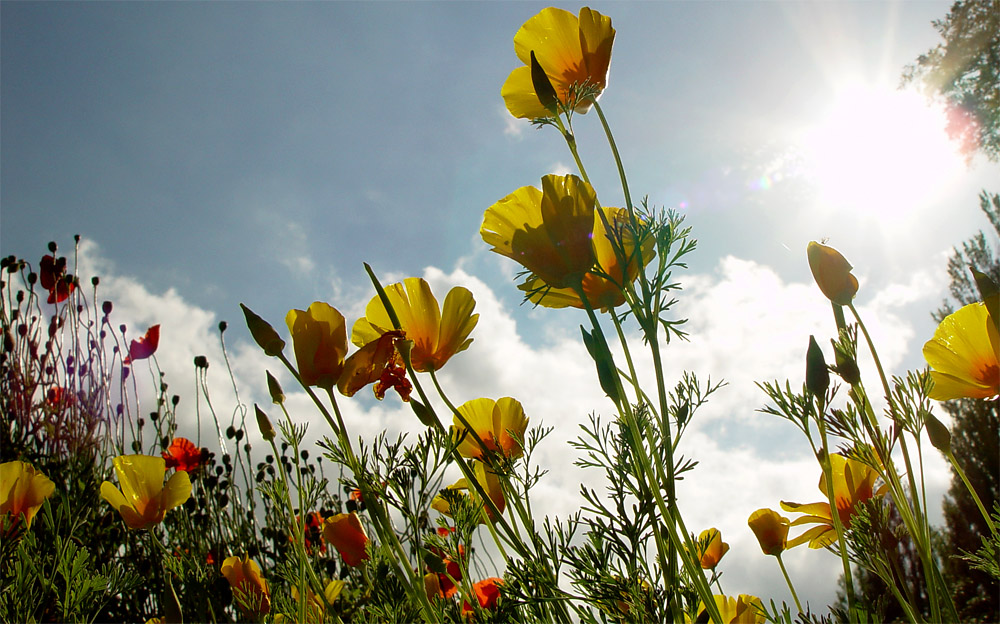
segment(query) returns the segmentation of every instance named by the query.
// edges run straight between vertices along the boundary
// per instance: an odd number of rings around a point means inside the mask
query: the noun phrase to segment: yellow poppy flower
[[[164,485],[166,467],[164,458],[141,455],[129,455],[114,458],[113,463],[121,487],[121,491],[108,481],[102,483],[100,491],[101,497],[118,510],[127,526],[132,529],[147,529],[163,521],[167,511],[184,503],[191,496],[191,483],[187,472],[177,470]]]
[[[834,248],[812,241],[807,245],[807,255],[811,271],[817,284],[825,296],[833,302],[842,305],[848,305],[853,299],[859,287],[858,279],[850,273],[852,267],[842,254]]]
[[[338,310],[323,302],[313,302],[306,311],[296,309],[290,310],[286,316],[286,323],[292,336],[299,375],[306,385],[331,389],[337,384],[344,367],[344,359],[347,353],[346,324],[344,317]]]
[[[479,461],[474,461],[470,463],[476,478],[477,482],[480,483],[501,514],[505,507],[505,500],[499,477],[483,463]],[[451,509],[450,496],[471,496],[473,501],[479,501],[478,494],[474,488],[470,487],[466,479],[462,478],[454,484],[446,488],[448,495],[437,495],[432,501],[431,508],[451,517]],[[495,520],[492,510],[484,504],[484,508],[490,520]],[[485,523],[487,517],[481,516],[478,522]]]
[[[851,519],[857,506],[875,496],[879,496],[887,492],[884,485],[878,491],[874,491],[874,486],[879,474],[864,463],[834,453],[830,458],[832,469],[834,496],[840,521],[845,528],[849,527]],[[834,543],[837,539],[829,503],[825,501],[808,504],[781,501],[781,508],[786,511],[807,514],[792,521],[791,525],[818,524],[787,543],[787,549],[808,542],[810,548],[817,549]],[[825,476],[820,477],[819,488],[825,495],[827,491]]]
[[[356,512],[337,514],[325,520],[323,531],[323,538],[338,550],[345,564],[352,567],[356,567],[369,558],[366,547],[369,540]]]
[[[578,17],[564,10],[550,7],[543,10],[529,20],[519,29],[514,38],[515,53],[525,65],[512,71],[502,88],[501,94],[510,113],[517,118],[533,119],[552,116],[536,95],[531,75],[530,58],[532,52],[554,88],[558,99],[564,105],[584,114],[592,104],[590,100],[576,100],[572,87],[592,87],[599,93],[605,88],[615,34],[609,18],[586,7],[581,9]]]
[[[468,336],[477,324],[479,315],[474,313],[475,301],[471,292],[463,287],[454,287],[447,293],[442,311],[427,282],[421,278],[407,278],[401,283],[390,284],[385,291],[407,339],[413,342],[409,357],[415,371],[424,372],[440,369],[453,355],[466,349],[473,341]],[[355,345],[364,346],[376,340],[394,327],[380,298],[375,295],[367,305],[364,317],[358,320],[352,328],[351,340]]]
[[[55,485],[49,478],[29,464],[19,461],[10,461],[0,465],[0,515],[6,528],[13,530],[23,520],[25,529],[30,528],[33,519],[46,499],[54,493]]]
[[[325,622],[325,603],[311,588],[307,588],[305,603],[306,622]],[[346,582],[339,580],[331,580],[326,585],[323,592],[327,603],[332,605],[342,592]],[[275,623],[288,622],[297,622],[296,618],[287,616],[283,614],[279,614],[275,616]],[[294,585],[291,588],[291,594],[295,603],[299,603],[301,599],[298,587]]]
[[[454,418],[453,437],[461,440],[457,449],[462,456],[474,459],[483,459],[488,452],[501,454],[512,459],[521,457],[523,453],[522,444],[528,420],[519,401],[510,397],[505,397],[496,401],[486,398],[470,400],[456,409],[463,416],[485,445],[485,449],[469,434],[457,416]]]
[[[786,543],[790,523],[789,519],[781,516],[773,510],[767,508],[763,508],[754,512],[748,519],[748,524],[754,533],[764,554],[777,556],[787,548]]]
[[[924,345],[923,354],[931,369],[931,374],[934,384],[929,396],[936,400],[946,400],[958,398],[991,398],[1000,393],[1000,363],[997,356],[1000,351],[1000,336],[985,304],[980,302],[964,306],[944,319],[937,328],[933,338]]]
[[[703,569],[713,569],[717,566],[721,559],[729,550],[729,544],[722,541],[721,536],[721,532],[715,528],[709,528],[700,533],[697,543],[697,556]]]
[[[591,186],[574,175],[559,176],[547,175],[542,178],[542,190],[529,186],[523,187],[497,202],[486,211],[480,233],[485,242],[493,246],[492,251],[508,257],[518,262],[549,286],[555,288],[578,287],[596,261],[593,239],[596,195]]]
[[[722,622],[726,624],[760,624],[766,621],[762,601],[757,597],[741,593],[737,598],[721,595],[714,595],[713,597],[720,614]],[[708,617],[704,603],[699,603],[698,614],[698,621],[707,621]]]
[[[652,236],[644,236],[637,254],[634,234],[627,227],[628,213],[624,208],[601,207],[605,219],[596,218],[592,239],[598,271],[590,271],[584,276],[582,284],[584,294],[593,307],[606,311],[625,302],[623,285],[634,281],[642,268],[646,266],[654,256],[654,241]],[[551,288],[535,275],[527,279],[519,288],[528,293],[527,299],[533,303],[551,308],[573,307],[583,309],[584,305],[578,293],[573,288]],[[628,264],[623,271],[610,236],[619,236]],[[609,233],[604,220],[615,230],[616,234]]]
[[[236,556],[226,558],[221,567],[221,573],[228,581],[234,592],[239,606],[245,617],[255,619],[270,612],[271,602],[268,586],[262,576],[261,571],[257,564],[246,556],[242,559]]]

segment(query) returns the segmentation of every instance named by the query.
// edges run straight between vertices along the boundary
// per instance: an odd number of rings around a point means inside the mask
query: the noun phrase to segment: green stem
[[[780,553],[775,555],[782,573],[789,588],[799,613],[804,613],[799,600],[781,557]]]
[[[948,449],[946,454],[953,468],[965,485],[987,523],[992,535],[997,535],[997,529],[990,515],[987,511],[964,471],[958,463],[951,449]]]

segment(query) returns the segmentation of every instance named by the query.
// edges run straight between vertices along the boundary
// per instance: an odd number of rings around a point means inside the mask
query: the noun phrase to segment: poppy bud
[[[285,398],[282,388],[276,378],[268,371],[266,371],[268,389],[273,402],[276,404],[282,404]]]
[[[806,385],[808,390],[814,395],[822,399],[825,395],[830,383],[830,377],[823,353],[813,336],[811,334],[807,351],[806,374]]]
[[[258,425],[264,440],[269,442],[274,440],[275,436],[275,430],[267,415],[255,404],[255,412]]]
[[[851,273],[852,265],[835,249],[812,241],[808,244],[807,251],[808,260],[814,278],[824,295],[834,303],[841,305],[849,305],[856,294],[859,286],[857,279]]]
[[[240,306],[244,313],[247,325],[256,343],[264,350],[265,354],[273,357],[279,355],[283,350],[285,343],[269,323],[241,303]]]
[[[942,423],[932,414],[928,412],[925,416],[925,423],[929,439],[933,447],[946,454],[950,452],[951,435],[947,427]]]

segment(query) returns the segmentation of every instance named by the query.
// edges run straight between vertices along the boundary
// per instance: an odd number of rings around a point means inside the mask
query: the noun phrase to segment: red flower
[[[498,599],[500,595],[499,586],[503,584],[502,578],[491,577],[478,582],[473,585],[473,589],[481,608],[489,610],[495,608]],[[471,614],[475,612],[468,602],[463,602],[463,614]]]
[[[313,550],[313,543],[318,544],[321,550],[325,552],[326,548],[323,537],[324,519],[322,515],[318,512],[310,512],[306,517],[304,525],[304,543],[307,554],[312,554]]]
[[[446,573],[439,573],[438,576],[439,595],[444,598],[450,598],[457,592],[458,588],[455,583],[461,581],[462,576],[460,563],[451,559],[448,553],[434,546],[429,546],[428,550],[442,559],[442,563],[446,569]],[[436,529],[438,535],[443,538],[447,538],[449,534],[455,531],[454,527],[448,528],[440,527]],[[458,544],[458,555],[459,559],[465,559],[464,545]]]
[[[356,512],[337,514],[325,520],[323,532],[324,539],[338,550],[345,564],[352,567],[356,567],[369,558],[366,548],[368,540]]]
[[[186,438],[178,437],[173,439],[171,444],[166,451],[161,453],[166,462],[166,468],[172,468],[190,473],[198,469],[201,463],[201,450]]]
[[[158,324],[149,327],[144,335],[137,339],[133,339],[130,344],[128,357],[125,358],[125,364],[129,364],[137,360],[146,359],[154,354],[158,346],[160,325]]]
[[[59,411],[72,405],[75,401],[75,397],[70,390],[64,387],[55,386],[49,389],[46,394],[46,402],[49,408],[55,411]]]
[[[39,275],[42,287],[49,291],[47,302],[52,304],[65,301],[75,288],[75,282],[66,276],[66,261],[65,256],[57,259],[50,255],[44,255],[40,262]]]

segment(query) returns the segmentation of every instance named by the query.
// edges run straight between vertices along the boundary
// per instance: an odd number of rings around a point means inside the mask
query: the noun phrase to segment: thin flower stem
[[[799,600],[781,557],[780,553],[775,555],[787,585],[789,588],[799,613],[804,613]]]
[[[832,472],[832,466],[826,429],[826,423],[823,416],[825,409],[823,398],[817,396],[817,425],[820,436],[820,442],[821,468],[825,484],[831,519],[836,532],[844,574],[844,582],[847,596],[849,612],[854,612],[857,601],[854,589],[851,567],[845,540],[845,530],[840,518]],[[814,455],[818,454],[817,449],[813,447]]]
[[[990,515],[987,511],[977,493],[968,479],[965,472],[958,463],[950,448],[946,454],[953,468],[965,485],[987,523],[992,535],[997,535],[997,529]]]

